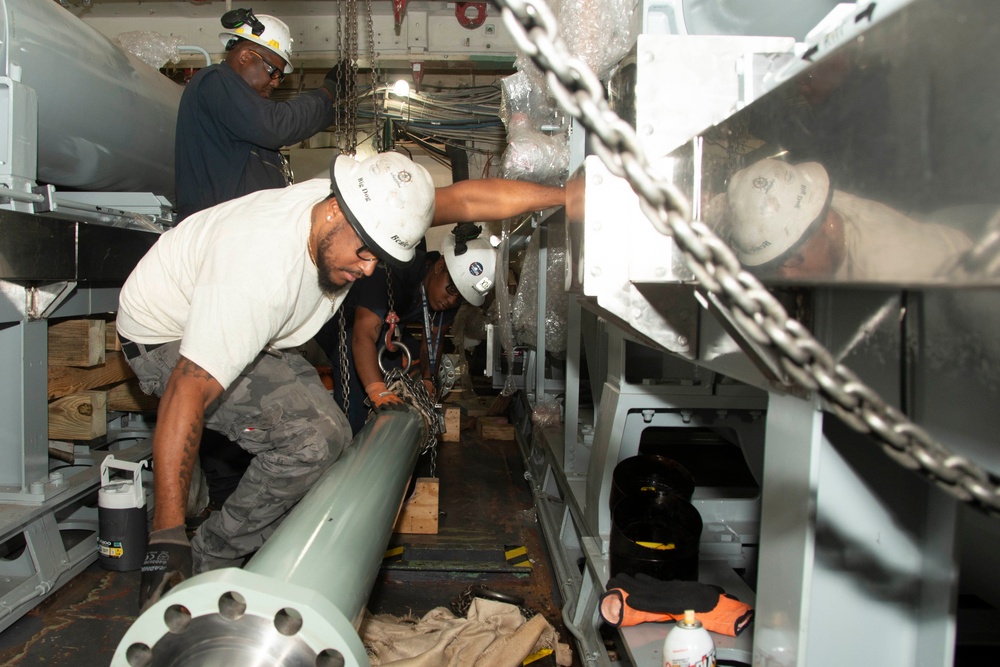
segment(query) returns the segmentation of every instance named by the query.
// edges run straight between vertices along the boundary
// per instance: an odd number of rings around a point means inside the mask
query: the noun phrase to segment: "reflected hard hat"
[[[768,158],[755,163],[736,173],[730,180],[727,190],[730,220],[730,242],[740,261],[747,266],[758,266],[779,257],[794,246],[824,210],[830,190],[829,176],[821,164],[812,162],[795,165]]]
[[[479,306],[484,303],[486,295],[494,285],[496,270],[496,251],[487,240],[479,238],[464,241],[465,251],[456,255],[456,238],[454,234],[447,234],[443,241],[441,251],[445,259],[446,266],[453,282],[464,299],[472,305]]]
[[[234,28],[225,30],[218,35],[223,45],[227,45],[235,37],[256,43],[273,52],[285,61],[284,73],[289,74],[294,70],[291,64],[292,44],[293,40],[290,36],[289,26],[282,21],[270,15],[260,15],[255,17],[264,28],[259,35],[254,35],[252,23],[246,22]]]
[[[339,155],[331,162],[331,187],[346,218],[371,251],[381,259],[396,267],[405,266],[413,260],[416,246],[425,234],[433,219],[435,202],[435,188],[429,172],[422,166],[398,153],[388,151],[360,161],[346,155]]]

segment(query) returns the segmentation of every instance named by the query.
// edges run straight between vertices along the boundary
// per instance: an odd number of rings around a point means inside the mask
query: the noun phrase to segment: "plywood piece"
[[[118,384],[135,376],[121,352],[106,352],[106,358],[105,363],[91,368],[76,368],[69,366],[57,366],[49,365],[48,374],[48,400],[64,397],[81,391]]]
[[[48,438],[54,440],[90,440],[107,434],[107,424],[106,393],[102,391],[84,391],[50,402],[48,408]]]
[[[74,319],[50,324],[48,328],[48,364],[89,368],[105,362],[106,321],[97,319]]]
[[[478,422],[478,429],[480,437],[485,440],[501,440],[506,441],[515,440],[515,430],[513,425],[509,423],[506,417],[499,417],[483,416],[477,418]]]
[[[439,498],[439,480],[435,478],[418,478],[415,482],[415,488],[397,519],[393,532],[401,534],[438,534]]]
[[[147,395],[140,389],[138,379],[134,378],[112,387],[107,390],[108,397],[107,402],[107,410],[125,412],[151,412],[157,410],[159,398],[154,395]]]
[[[446,407],[444,410],[444,430],[441,435],[442,442],[456,442],[460,441],[461,422],[461,408],[457,407]]]

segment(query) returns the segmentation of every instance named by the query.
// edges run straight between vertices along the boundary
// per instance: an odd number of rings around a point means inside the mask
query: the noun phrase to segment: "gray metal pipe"
[[[360,667],[370,665],[357,631],[427,431],[423,417],[413,410],[383,413],[363,427],[344,456],[323,476],[243,569],[227,568],[198,575],[176,587],[137,619],[118,646],[111,665],[125,667],[265,665],[335,667]]]
[[[37,181],[62,188],[93,191],[151,192],[172,199],[174,194],[174,140],[177,111],[183,88],[119,46],[55,2],[34,0],[0,0],[0,76],[9,77],[33,89],[37,97]]]

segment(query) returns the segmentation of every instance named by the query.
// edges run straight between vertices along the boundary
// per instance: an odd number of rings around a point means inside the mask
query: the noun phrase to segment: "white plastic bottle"
[[[716,651],[713,639],[710,634],[695,617],[695,612],[687,609],[684,614],[684,619],[677,622],[667,635],[663,647],[663,667],[716,667]]]

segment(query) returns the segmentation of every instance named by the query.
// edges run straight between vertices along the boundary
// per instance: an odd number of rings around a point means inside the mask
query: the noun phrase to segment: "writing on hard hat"
[[[220,41],[226,46],[235,38],[246,40],[260,45],[276,54],[285,61],[284,74],[292,73],[293,68],[291,64],[292,42],[288,25],[273,16],[267,15],[254,16],[251,10],[240,10],[228,11],[222,18],[222,24],[227,29],[219,34]]]
[[[381,259],[394,266],[405,266],[413,260],[416,246],[425,234],[433,219],[435,200],[435,189],[429,172],[422,166],[398,153],[388,152],[370,157],[360,162],[348,155],[339,155],[331,163],[331,187],[346,218],[368,247]]]
[[[485,302],[485,296],[494,285],[496,270],[496,251],[487,240],[478,238],[466,240],[460,239],[453,234],[449,234],[443,240],[441,252],[445,259],[446,267],[454,284],[464,299],[473,306],[480,306]],[[456,252],[456,242],[465,247],[463,252]]]
[[[818,163],[812,162],[794,165],[770,158],[752,164],[731,177],[727,189],[730,242],[740,261],[747,266],[759,266],[781,256],[798,242],[825,209],[830,191],[830,180],[825,168]]]

